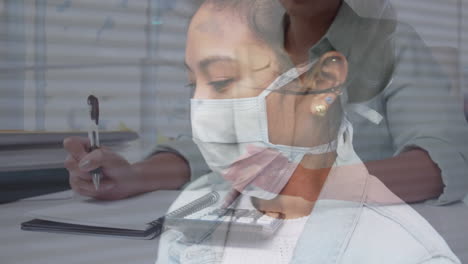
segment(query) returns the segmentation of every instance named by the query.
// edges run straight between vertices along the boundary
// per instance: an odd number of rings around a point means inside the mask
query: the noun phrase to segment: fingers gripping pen
[[[88,106],[89,104],[90,116],[91,120],[90,125],[88,132],[88,137],[90,141],[90,152],[100,147],[98,126],[99,122],[99,104],[98,99],[94,95],[90,95],[87,100]],[[90,172],[92,176],[94,186],[97,191],[99,188],[100,182],[102,174],[100,167]]]

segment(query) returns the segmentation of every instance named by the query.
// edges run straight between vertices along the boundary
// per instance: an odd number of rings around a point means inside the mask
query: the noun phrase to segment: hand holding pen
[[[99,107],[97,98],[91,95],[88,101],[90,112],[90,118],[91,122],[89,132],[89,138],[75,136],[66,138],[63,143],[65,149],[68,154],[64,163],[64,167],[69,171],[69,183],[74,192],[84,196],[91,197],[102,200],[115,200],[129,197],[138,194],[159,189],[174,189],[185,183],[185,178],[179,177],[180,174],[187,175],[189,169],[184,160],[178,156],[172,153],[161,153],[142,161],[131,164],[123,157],[114,151],[99,144],[99,133],[98,129],[99,121]]]
[[[88,136],[90,143],[90,152],[99,148],[100,147],[98,126],[99,124],[99,104],[98,99],[94,95],[90,95],[87,100],[88,106],[89,104],[90,116],[91,120],[90,125],[88,132]],[[100,183],[102,175],[101,168],[97,168],[92,171],[91,172],[94,186],[96,190],[99,190]]]
[[[142,192],[143,187],[139,188],[139,184],[135,184],[135,173],[136,171],[126,159],[111,150],[100,145],[99,130],[98,131],[99,119],[99,101],[95,96],[91,95],[87,98],[87,102],[89,109],[89,115],[90,121],[88,133],[88,138],[80,137],[69,137],[64,140],[64,147],[68,154],[64,164],[69,173],[69,180],[71,188],[78,194],[104,200],[113,200],[125,198]],[[140,185],[145,187],[148,183],[144,182]]]

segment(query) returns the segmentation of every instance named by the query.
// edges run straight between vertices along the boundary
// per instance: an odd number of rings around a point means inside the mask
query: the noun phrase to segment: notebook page
[[[29,212],[27,215],[37,219],[73,224],[137,230],[144,230],[148,227],[147,224],[166,214],[168,209],[172,203],[177,197],[180,191],[157,191],[122,200],[116,201],[99,201],[92,199],[88,199],[81,201],[66,201],[62,205]]]

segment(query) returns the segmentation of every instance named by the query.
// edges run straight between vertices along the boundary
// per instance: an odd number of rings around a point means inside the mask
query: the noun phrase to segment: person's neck
[[[334,161],[336,158],[336,151],[319,155],[306,155],[303,160],[296,169],[286,185],[282,190],[277,197],[271,200],[251,199],[257,209],[273,217],[282,216],[279,218],[292,219],[310,215],[324,185]]]
[[[325,35],[332,24],[339,10],[342,3],[341,1],[336,1],[336,3],[320,12],[308,16],[298,15],[289,15],[288,18],[289,22],[287,23],[285,43],[284,45],[286,50],[289,54],[294,64],[298,65],[307,61],[308,59],[308,50],[314,45]]]

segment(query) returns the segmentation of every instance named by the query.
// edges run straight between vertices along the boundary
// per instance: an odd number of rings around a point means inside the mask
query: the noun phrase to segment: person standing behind
[[[348,89],[341,98],[351,109],[349,118],[355,129],[354,144],[357,153],[365,163],[369,171],[406,202],[415,202],[437,198],[437,204],[446,204],[460,200],[466,195],[468,188],[468,148],[463,138],[468,132],[462,111],[449,96],[450,82],[442,73],[425,44],[411,27],[391,19],[365,18],[359,16],[343,0],[319,0],[309,1],[279,0],[286,10],[282,32],[284,38],[283,47],[295,65],[312,60],[324,52],[336,50],[347,58],[351,69],[347,83]],[[105,149],[86,154],[87,140],[78,138],[69,138],[64,141],[64,146],[70,154],[65,164],[70,173],[71,188],[82,194],[100,199],[118,199],[144,192],[159,189],[175,189],[209,171],[194,143],[190,139],[176,141],[156,148],[153,156],[142,162],[130,164],[119,156]],[[89,172],[99,166],[103,168],[104,175],[103,188],[98,191],[94,190]]]

